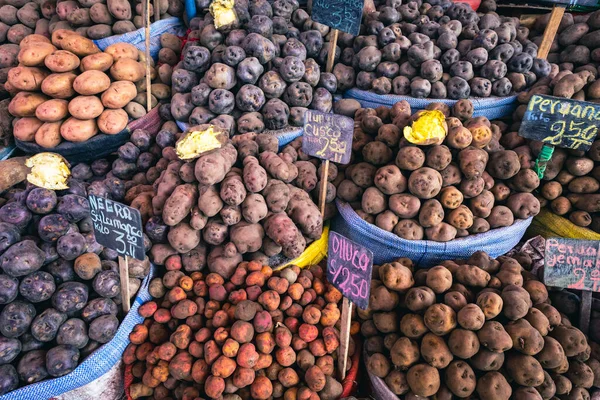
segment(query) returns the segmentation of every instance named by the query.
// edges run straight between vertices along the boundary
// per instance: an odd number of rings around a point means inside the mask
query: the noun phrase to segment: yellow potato
[[[37,107],[35,114],[38,119],[44,122],[54,122],[59,121],[65,119],[68,115],[68,101],[60,99],[52,99],[43,103]]]
[[[46,148],[53,148],[57,146],[61,143],[62,139],[60,131],[61,131],[61,126],[63,123],[61,120],[56,122],[47,122],[42,125],[38,130],[35,135],[35,142],[40,146]]]
[[[36,133],[40,126],[44,123],[38,119],[34,117],[24,117],[26,118],[21,118],[15,121],[13,127],[13,134],[16,139],[22,141],[29,142],[33,141]]]
[[[60,128],[60,133],[62,137],[66,140],[73,142],[83,142],[91,138],[98,132],[98,128],[95,119],[83,120],[78,119],[73,117],[71,117],[65,121]]]
[[[71,115],[72,116],[78,119],[86,120],[87,119],[92,119],[98,117],[104,110],[102,103],[98,97],[94,96],[77,96],[70,101],[68,105],[68,110]]]
[[[56,73],[50,75],[43,80],[41,87],[42,92],[53,98],[60,99],[66,99],[72,97],[75,93],[73,86],[74,82],[77,77],[74,73],[70,72],[64,73]]]
[[[103,72],[94,70],[89,71],[85,71],[74,80],[73,85],[74,90],[78,93],[82,95],[91,95],[98,94],[106,90],[110,87],[111,82],[109,77]]]
[[[81,70],[84,71],[92,70],[105,71],[109,70],[112,65],[114,61],[112,56],[106,53],[99,53],[91,55],[84,57],[81,61]]]
[[[39,93],[23,92],[18,92],[13,98],[9,104],[8,110],[13,116],[18,117],[35,117],[36,108],[41,104],[48,100],[48,97],[44,95]]]
[[[103,133],[108,134],[116,134],[120,132],[127,127],[128,121],[128,115],[124,110],[120,109],[106,109],[100,116],[97,121],[98,127]]]
[[[126,58],[123,58],[116,61],[110,69],[111,76],[116,80],[127,80],[133,82],[139,81],[145,77],[145,66],[138,62],[134,60]]]
[[[79,67],[80,63],[80,59],[74,54],[68,51],[64,50],[57,50],[51,54],[46,57],[44,61],[46,67],[52,71],[56,73],[73,71]]]
[[[29,67],[44,65],[44,59],[55,51],[56,51],[56,47],[50,43],[38,42],[33,42],[25,46],[21,45],[20,50],[18,55],[18,59],[19,63],[25,66],[31,66]]]
[[[19,66],[9,70],[7,80],[15,89],[23,91],[38,91],[42,85],[42,81],[49,75],[45,70],[35,67]]]
[[[128,43],[116,43],[107,47],[104,52],[109,54],[113,57],[114,61],[124,58],[128,58],[138,62],[138,49],[134,46]]]
[[[117,81],[112,83],[108,89],[101,96],[103,107],[116,109],[124,107],[137,96],[137,90],[135,84],[129,81]]]

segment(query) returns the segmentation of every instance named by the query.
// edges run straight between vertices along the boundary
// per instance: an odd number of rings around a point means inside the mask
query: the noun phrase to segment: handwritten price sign
[[[312,11],[312,19],[317,22],[324,24],[331,27],[351,34],[355,36],[359,35],[364,4],[364,0],[313,0]]]
[[[336,287],[341,293],[355,304],[362,309],[367,309],[369,301],[372,270],[373,266],[373,255],[371,251],[335,232],[330,232],[329,239],[327,274],[328,281]]]
[[[119,255],[124,257],[128,256],[141,260],[145,260],[145,250],[143,241],[143,232],[141,216],[139,210],[105,198],[89,195],[89,200],[93,225],[96,241],[100,244],[116,251]]]
[[[530,139],[540,141],[546,144],[564,148],[587,151],[591,146],[597,135],[600,122],[600,105],[593,103],[542,95],[533,95],[530,100],[519,131],[520,136]]]
[[[313,110],[308,110],[305,115],[302,149],[306,154],[326,160],[347,165],[350,162],[352,142],[354,127],[354,121],[350,118],[344,116],[321,112]]]
[[[597,292],[600,292],[600,261],[598,257],[600,250],[600,241],[570,239],[558,238],[548,238],[546,242],[545,258],[544,281],[546,285],[556,287]]]

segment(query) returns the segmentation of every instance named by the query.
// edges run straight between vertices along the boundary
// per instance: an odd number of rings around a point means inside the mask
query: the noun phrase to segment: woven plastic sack
[[[541,236],[545,238],[554,237],[558,237],[589,240],[600,240],[600,234],[597,233],[587,228],[581,227],[574,224],[567,219],[557,215],[546,209],[542,209],[540,213],[535,217],[527,232],[528,236]]]
[[[150,25],[150,53],[153,58],[156,59],[161,48],[160,41],[160,36],[164,33],[171,33],[181,37],[185,31],[184,25],[180,19],[176,17],[172,17],[155,22]],[[128,43],[133,45],[140,50],[145,51],[145,28],[141,28],[121,35],[116,35],[93,41],[103,51],[109,46],[116,43]]]
[[[114,135],[98,134],[84,142],[78,143],[64,141],[50,151],[61,155],[72,164],[76,164],[82,162],[90,162],[107,156],[115,151],[129,140],[131,132],[137,129],[143,129],[154,135],[157,133],[161,125],[161,120],[158,110],[158,106],[143,117],[130,122],[126,129]],[[28,154],[34,154],[49,151],[33,142],[23,142],[15,139],[16,147]]]
[[[94,352],[86,359],[72,372],[62,377],[47,380],[23,387],[4,395],[0,396],[0,400],[38,400],[47,399],[61,395],[86,385],[94,381],[110,371],[115,365],[121,362],[122,355],[129,342],[129,336],[135,325],[143,322],[144,318],[138,314],[139,307],[144,303],[150,300],[151,296],[148,291],[148,287],[154,273],[154,267],[144,280],[132,305],[130,311],[124,319],[113,339]]]
[[[261,133],[275,135],[279,142],[279,147],[284,146],[288,144],[298,137],[302,136],[303,132],[303,128],[299,127],[289,127],[279,130],[268,130]],[[189,124],[181,121],[176,121],[177,126],[184,132],[189,128]]]
[[[375,264],[381,264],[402,257],[408,257],[420,267],[428,267],[433,266],[445,260],[462,259],[470,257],[475,251],[484,251],[494,258],[506,253],[511,249],[521,240],[533,219],[517,220],[512,226],[491,230],[487,232],[456,239],[448,242],[438,242],[427,240],[416,241],[403,239],[392,233],[384,230],[361,219],[348,203],[336,200],[339,215],[335,217],[332,223],[332,230],[345,236],[351,240],[369,248],[373,252]]]
[[[421,99],[408,96],[392,95],[380,95],[370,92],[354,88],[347,90],[344,94],[344,98],[357,100],[364,108],[375,108],[381,106],[391,107],[396,103],[400,101],[405,100],[409,103],[413,112],[423,109],[429,104],[433,102],[441,102],[453,106],[458,100],[438,99]],[[510,116],[517,107],[517,95],[506,97],[472,98],[468,99],[474,104],[474,116],[484,116],[491,120]]]

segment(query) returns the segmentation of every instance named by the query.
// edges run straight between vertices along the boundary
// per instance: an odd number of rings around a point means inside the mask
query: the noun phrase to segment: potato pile
[[[164,265],[169,256],[181,254],[186,272],[200,271],[204,266],[228,279],[242,259],[257,259],[267,264],[269,257],[280,255],[292,259],[298,257],[311,242],[321,237],[323,227],[322,216],[311,195],[318,197],[318,160],[309,158],[301,152],[299,140],[289,144],[279,154],[277,137],[271,135],[250,133],[236,136],[220,148],[187,162],[180,160],[174,147],[177,140],[182,140],[182,134],[164,129],[157,134],[156,142],[162,150],[162,157],[142,178],[140,174],[126,196],[139,211],[146,222],[145,231],[153,244],[150,254],[152,262],[157,265]],[[117,176],[128,179],[134,175],[138,159],[123,160],[112,172]],[[335,186],[329,181],[328,214],[334,210]],[[190,128],[189,132],[219,129],[215,126],[204,125]],[[328,177],[330,181],[336,178],[337,170],[332,168]],[[130,171],[126,177],[122,171]]]
[[[414,270],[411,260],[401,259],[374,269],[369,312],[358,311],[364,321],[361,328],[367,357],[368,372],[385,380],[390,390],[397,395],[430,396],[437,398],[465,398],[473,396],[483,399],[589,399],[591,386],[600,387],[600,349],[596,343],[588,343],[584,334],[550,304],[546,287],[530,271],[532,259],[523,253],[491,259],[485,252],[477,252],[467,260],[447,261],[428,270]]]
[[[0,358],[0,396],[21,386],[68,374],[87,356],[112,339],[120,324],[121,285],[116,251],[100,246],[95,240],[87,195],[100,185],[111,188],[106,197],[118,197],[119,188],[123,183],[110,175],[111,163],[103,158],[86,167],[82,164],[75,166],[68,190],[54,191],[34,186],[16,187],[5,193],[1,199],[0,216]],[[133,298],[150,269],[149,260],[142,262],[133,259],[129,261],[130,291]]]
[[[20,66],[10,69],[5,87],[13,96],[8,108],[12,115],[19,118],[14,124],[14,135],[16,139],[27,142],[36,142],[39,146],[50,149],[59,145],[62,141],[85,142],[99,132],[110,135],[119,133],[126,127],[130,118],[138,118],[146,114],[144,106],[136,101],[145,101],[145,92],[139,93],[136,83],[144,79],[147,70],[139,59],[139,51],[131,44],[119,43],[110,46],[102,53],[92,41],[69,31],[61,30],[54,33],[51,44],[47,38],[37,35],[28,36],[21,44],[21,48],[17,56]],[[165,84],[154,84],[153,89],[156,97],[168,98],[170,90]]]
[[[521,91],[549,73],[550,65],[547,61],[537,58],[537,45],[529,40],[527,28],[521,26],[518,18],[498,16],[495,12],[495,2],[488,1],[478,14],[466,3],[454,3],[449,0],[440,1],[378,2],[377,12],[369,13],[364,19],[360,37],[342,33],[338,42],[340,49],[338,60],[334,70],[338,83],[338,89],[345,90],[355,87],[381,94],[409,95],[418,98],[438,98],[461,99],[472,97],[506,96]]]
[[[345,179],[337,186],[337,198],[351,204],[361,218],[404,239],[413,240],[425,239],[444,242],[465,236],[512,225],[516,219],[526,219],[539,213],[540,203],[532,193],[540,183],[536,173],[532,169],[532,159],[526,156],[530,148],[524,146],[510,150],[504,148],[506,124],[496,121],[492,123],[485,117],[472,117],[474,105],[468,100],[459,100],[452,109],[442,103],[431,103],[426,110],[412,115],[410,106],[406,101],[398,102],[391,108],[361,109],[356,112],[352,164],[345,169]],[[445,115],[444,129],[448,132],[442,143],[425,146],[412,145],[402,134],[405,127],[432,112],[437,116]]]
[[[324,272],[318,265],[301,271],[296,265],[277,272],[255,261],[239,263],[231,277],[226,279],[215,273],[204,274],[200,272],[185,274],[181,271],[186,259],[178,255],[169,256],[166,264],[167,272],[162,278],[155,278],[150,284],[150,292],[157,299],[141,306],[138,313],[147,318],[145,322],[136,326],[130,335],[131,342],[123,354],[124,363],[132,366],[133,382],[130,387],[131,398],[204,398],[230,400],[253,399],[259,400],[291,398],[318,400],[337,400],[342,392],[342,386],[336,379],[336,372],[339,342],[339,329],[341,293],[325,281]],[[350,340],[349,355],[354,353],[354,342]]]
[[[17,45],[26,37],[32,34],[49,35],[49,31],[50,21],[55,14],[55,5],[50,2],[38,2],[27,0],[5,0],[0,7],[0,43],[4,44],[9,43]]]
[[[171,113],[173,119],[195,125],[203,124],[219,118],[226,118],[230,127],[237,121],[237,132],[242,133],[281,129],[289,125],[302,126],[304,113],[307,108],[328,112],[332,109],[333,100],[332,93],[336,92],[337,82],[333,73],[323,73],[327,50],[323,38],[329,33],[329,27],[310,21],[307,12],[299,8],[297,0],[281,0],[271,4],[266,0],[259,0],[237,5],[235,10],[239,19],[236,25],[216,29],[210,14],[195,18],[190,23],[191,31],[182,52],[182,61],[173,68]],[[180,58],[171,52],[170,58],[177,62]]]

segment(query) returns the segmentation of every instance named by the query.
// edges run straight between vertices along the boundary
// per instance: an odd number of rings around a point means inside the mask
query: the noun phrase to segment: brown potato
[[[74,90],[78,93],[82,95],[93,95],[98,94],[103,92],[109,88],[111,84],[110,78],[103,72],[94,70],[90,70],[82,73],[74,80],[73,85]]]
[[[478,338],[481,345],[491,351],[501,353],[506,351],[512,348],[512,340],[509,334],[505,330],[502,324],[496,321],[487,321],[484,325],[481,330],[477,331]]]
[[[443,266],[435,266],[427,271],[426,284],[431,289],[437,294],[441,294],[447,291],[452,285],[452,274],[448,269]]]
[[[20,44],[20,50],[18,56],[18,60],[20,64],[26,66],[31,67],[40,66],[44,65],[44,59],[55,51],[56,51],[56,47],[50,43],[38,42],[33,43],[35,44],[26,45]]]
[[[87,140],[94,136],[98,131],[98,127],[95,119],[87,120],[81,120],[71,117],[64,122],[60,128],[60,133],[62,137],[66,140],[73,142],[82,142]]]
[[[479,352],[472,357],[471,356],[470,364],[475,368],[481,371],[494,371],[500,369],[504,363],[504,359],[505,357],[504,353],[493,352],[481,346]]]
[[[21,118],[15,121],[13,125],[13,136],[18,140],[22,141],[29,142],[33,141],[36,133],[38,129],[42,126],[43,122],[37,118],[33,117],[24,117],[26,118]]]
[[[131,59],[138,62],[138,49],[131,44],[127,43],[116,43],[107,47],[104,51],[105,53],[110,54],[115,62],[122,58],[126,58]]]
[[[423,338],[421,342],[421,356],[427,363],[436,368],[443,369],[447,367],[453,359],[453,355],[450,350],[445,340],[441,337],[431,333],[427,333]]]
[[[445,383],[452,393],[458,397],[469,397],[475,390],[477,382],[476,379],[475,374],[467,362],[461,360],[459,361],[453,361],[448,367],[445,372]]]
[[[123,108],[137,96],[137,90],[134,83],[128,81],[117,81],[112,83],[108,89],[101,95],[102,103],[106,108]]]
[[[93,54],[99,53],[100,49],[96,46],[92,40],[83,37],[73,32],[62,30],[53,32],[52,39],[53,44],[60,48],[71,52],[80,57],[84,57]]]
[[[91,55],[84,57],[81,61],[81,68],[82,72],[93,70],[104,72],[110,69],[114,62],[114,60],[112,56],[106,53],[99,53]]]
[[[476,389],[481,399],[510,400],[512,393],[512,389],[510,385],[502,374],[498,372],[493,371],[485,374],[478,379]]]
[[[83,120],[96,118],[103,112],[104,108],[100,99],[96,96],[77,96],[70,101],[68,105],[68,110],[72,117]]]
[[[60,99],[67,99],[75,95],[75,91],[73,85],[77,77],[78,76],[71,72],[67,72],[63,73],[57,73],[49,75],[44,79],[41,85],[41,89],[43,93],[53,98]]]
[[[68,51],[64,50],[56,50],[51,54],[46,57],[44,61],[45,66],[51,71],[55,73],[69,72],[75,70],[80,66],[80,59],[74,54]]]
[[[40,121],[47,122],[55,122],[60,121],[64,119],[68,116],[68,103],[66,100],[58,99],[53,99],[45,102],[38,106],[36,110],[36,116]]]
[[[511,336],[513,343],[513,349],[527,355],[534,355],[540,352],[544,346],[544,340],[541,334],[535,329],[531,325],[526,319],[520,319],[520,320],[509,322],[505,327],[506,332]]]
[[[505,367],[508,374],[517,384],[524,386],[529,386],[533,387],[541,385],[544,381],[544,372],[541,365],[534,357],[514,352],[510,352],[506,354]]]
[[[114,62],[110,69],[111,76],[116,80],[127,80],[133,82],[139,81],[144,78],[146,72],[144,66],[140,63],[134,60],[127,58],[122,58]]]
[[[417,342],[411,340],[405,337],[400,337],[394,344],[390,352],[391,359],[393,364],[397,368],[401,370],[405,370],[409,368],[413,365],[419,360],[420,356],[419,347]]]
[[[35,135],[35,142],[40,146],[47,149],[53,148],[57,146],[61,143],[62,139],[60,132],[62,121],[55,122],[47,122],[42,125],[38,130]]]
[[[411,339],[418,339],[427,333],[428,329],[425,325],[423,321],[423,316],[416,314],[407,314],[402,317],[400,324],[400,330],[403,335]]]
[[[424,317],[424,321],[426,325],[432,333],[442,336],[447,334],[453,330],[456,326],[456,315],[455,311],[445,304],[432,304],[426,311]]]
[[[459,325],[465,329],[476,331],[480,330],[483,326],[486,320],[483,310],[477,305],[472,303],[466,305],[459,310],[457,316],[457,321]]]
[[[44,95],[39,93],[23,92],[19,92],[14,96],[9,104],[8,110],[13,116],[18,117],[34,117],[37,107],[41,104],[48,100],[48,97]]]
[[[97,121],[98,127],[100,131],[106,134],[116,134],[120,132],[127,127],[128,122],[128,118],[127,114],[124,110],[120,109],[107,109],[102,112]]]
[[[483,312],[486,320],[492,319],[499,315],[502,310],[503,305],[503,301],[500,295],[496,293],[492,292],[486,292],[479,295],[476,302],[477,304]]]
[[[10,69],[8,73],[7,82],[14,88],[21,91],[38,91],[42,86],[42,81],[49,75],[46,71],[42,69],[34,67],[19,66]]]
[[[440,380],[439,373],[437,369],[427,364],[417,364],[410,368],[407,373],[407,381],[412,393],[418,396],[425,396],[423,397],[431,396],[438,392],[440,385]]]

